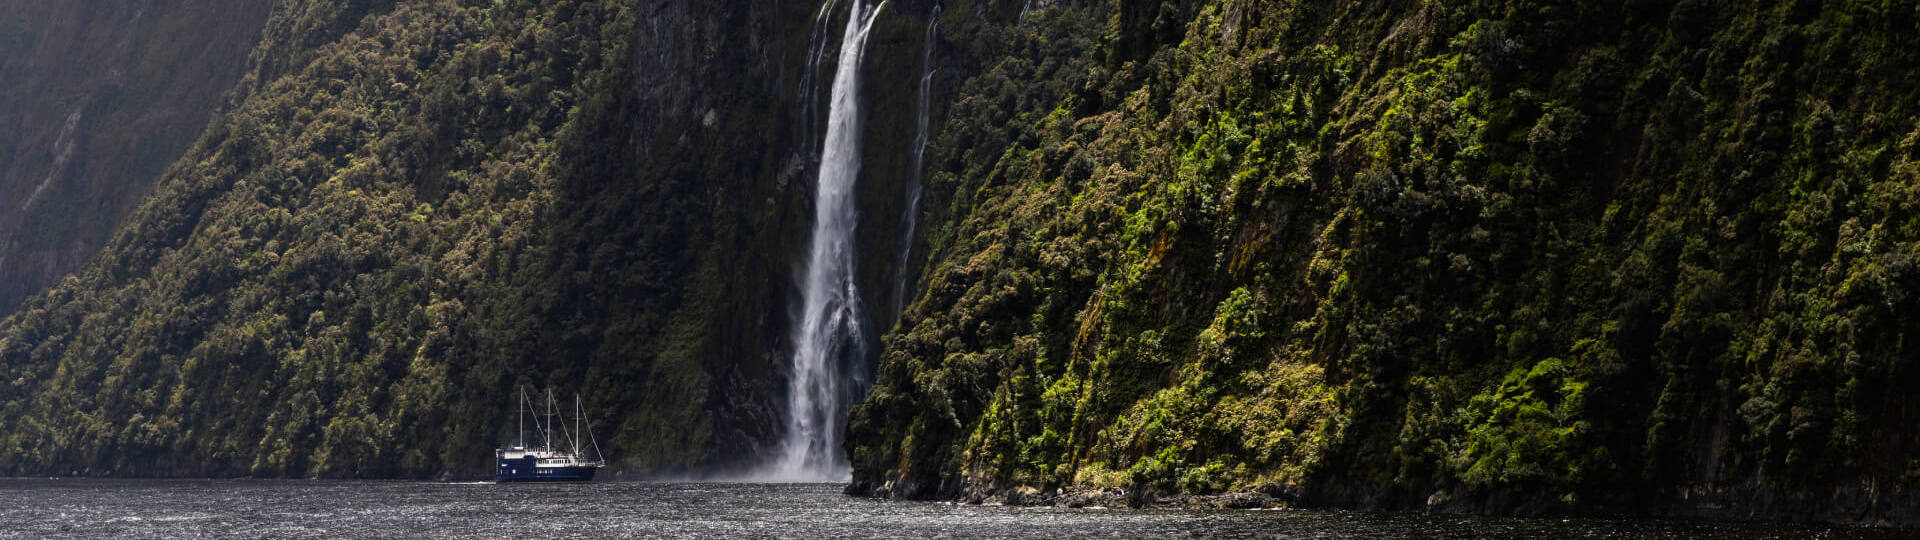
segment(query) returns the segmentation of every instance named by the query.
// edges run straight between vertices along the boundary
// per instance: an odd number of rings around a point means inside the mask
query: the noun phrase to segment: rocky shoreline
[[[983,504],[994,503],[1012,506],[1059,506],[1073,508],[1099,507],[1111,508],[1262,509],[1291,507],[1285,500],[1261,492],[1234,492],[1200,495],[1183,494],[1161,495],[1149,492],[1133,493],[1118,488],[1071,490],[1048,493],[1031,486],[992,494],[973,494],[959,501],[971,504]]]
[[[1421,498],[1381,489],[1344,489],[1305,494],[1296,490],[1232,491],[1213,494],[1161,493],[1146,489],[1001,487],[981,485],[970,480],[949,480],[933,486],[908,482],[852,483],[844,490],[848,495],[875,498],[1018,506],[1055,506],[1072,508],[1211,509],[1340,508],[1373,511],[1540,517],[1649,517],[1738,522],[1813,522],[1876,527],[1920,527],[1920,499],[1910,492],[1870,493],[1863,489],[1838,488],[1827,494],[1783,493],[1748,486],[1699,488],[1658,495],[1612,493],[1587,497],[1572,493],[1523,492],[1512,489],[1459,494],[1442,488]]]
[[[1180,494],[1161,494],[1146,490],[1131,490],[1115,488],[1081,488],[1043,489],[1031,486],[1004,487],[984,486],[965,480],[950,480],[934,486],[910,482],[869,483],[856,481],[847,486],[845,493],[852,496],[885,499],[942,501],[970,504],[994,504],[1012,506],[1058,506],[1074,508],[1096,507],[1115,508],[1207,508],[1240,509],[1279,508],[1293,506],[1289,500],[1262,492],[1244,491],[1202,495]]]

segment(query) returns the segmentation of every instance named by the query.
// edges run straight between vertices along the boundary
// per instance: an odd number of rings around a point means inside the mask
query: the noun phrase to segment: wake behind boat
[[[546,414],[535,413],[536,432],[540,445],[536,447],[527,446],[524,419],[529,409],[529,400],[523,388],[519,393],[520,405],[516,417],[520,444],[496,450],[497,465],[494,483],[523,482],[590,482],[605,462],[592,435],[590,421],[582,431],[579,424],[585,420],[579,397],[575,398],[575,415],[573,429],[569,430],[564,418],[557,413],[551,390],[546,393]],[[553,437],[556,425],[560,431],[561,438]],[[592,459],[586,457],[586,449],[591,449]],[[583,446],[583,437],[588,444]]]

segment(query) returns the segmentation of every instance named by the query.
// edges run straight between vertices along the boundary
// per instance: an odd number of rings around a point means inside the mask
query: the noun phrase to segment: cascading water
[[[802,293],[802,310],[794,336],[795,347],[790,373],[787,429],[781,454],[764,476],[780,481],[836,481],[846,479],[851,472],[840,448],[839,438],[845,411],[847,363],[861,345],[860,296],[855,282],[854,233],[856,220],[854,184],[860,167],[860,89],[859,72],[869,31],[885,0],[870,8],[864,0],[852,0],[830,95],[826,135],[822,146],[809,253]]]
[[[813,127],[817,125],[815,110],[817,105],[813,95],[817,87],[817,79],[819,68],[824,59],[828,42],[827,30],[830,26],[832,12],[839,0],[827,0],[816,15],[813,22],[805,58],[806,64],[798,89],[798,100],[801,116],[799,125],[808,133],[801,138],[803,151],[810,153],[817,152],[819,139]]]
[[[930,124],[929,111],[931,84],[935,71],[932,64],[932,54],[937,36],[937,22],[942,10],[941,6],[936,4],[929,15],[923,48],[923,74],[919,82],[916,124],[917,131],[910,163],[910,182],[907,188],[907,198],[902,217],[903,233],[895,266],[895,317],[902,315],[907,301],[906,286],[908,281],[912,250],[915,238],[919,204],[922,191],[925,148],[928,141]]]

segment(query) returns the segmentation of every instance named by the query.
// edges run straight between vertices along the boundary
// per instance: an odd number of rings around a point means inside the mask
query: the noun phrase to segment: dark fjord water
[[[1819,526],[1712,523],[1679,521],[1522,519],[1291,510],[1233,511],[1031,508],[878,501],[842,496],[837,485],[599,483],[587,485],[509,485],[385,482],[121,480],[12,480],[0,480],[0,538],[513,538],[689,537],[695,538],[1189,538],[1900,538],[1915,531]]]

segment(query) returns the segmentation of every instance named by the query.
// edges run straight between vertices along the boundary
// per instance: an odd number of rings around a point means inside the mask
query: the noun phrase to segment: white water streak
[[[912,252],[915,240],[919,204],[922,194],[925,150],[929,137],[930,122],[929,109],[932,79],[936,72],[932,63],[932,54],[936,45],[938,19],[942,11],[941,5],[935,4],[929,16],[923,44],[923,74],[919,81],[916,126],[917,130],[910,165],[910,181],[907,191],[907,201],[903,211],[903,233],[895,266],[895,317],[903,316],[907,300],[906,291]]]
[[[76,129],[82,116],[82,111],[76,109],[66,120],[62,129],[56,138],[53,148],[56,154],[46,176],[35,188],[20,207],[20,211],[24,213],[28,211],[44,192],[64,171],[75,149],[76,143]]]
[[[854,232],[857,222],[854,187],[860,167],[860,68],[871,26],[885,2],[869,8],[864,0],[855,0],[850,7],[831,91],[826,135],[822,150],[808,260],[803,288],[803,309],[794,335],[795,347],[790,378],[787,430],[782,453],[765,477],[777,481],[844,481],[851,472],[839,445],[846,404],[843,384],[849,347],[860,346],[860,295],[855,283]]]
[[[817,151],[819,142],[814,130],[816,102],[813,95],[817,87],[817,80],[819,68],[824,59],[828,40],[827,29],[830,28],[831,13],[839,0],[828,0],[815,15],[806,54],[806,66],[799,84],[798,99],[801,111],[801,125],[805,131],[802,149],[809,153]]]

